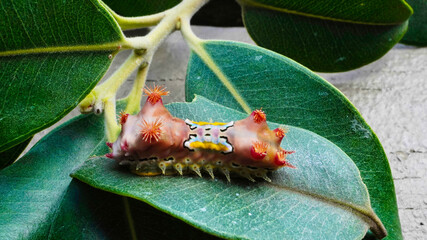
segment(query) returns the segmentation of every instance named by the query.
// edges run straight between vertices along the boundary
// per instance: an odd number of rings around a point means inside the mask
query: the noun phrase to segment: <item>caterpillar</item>
[[[254,177],[262,178],[266,181],[271,182],[267,174],[282,167],[296,168],[286,160],[286,156],[294,152],[281,149],[280,144],[287,131],[283,128],[269,129],[266,120],[266,115],[261,109],[253,111],[246,119],[224,123],[220,122],[199,122],[181,119],[173,117],[163,104],[162,97],[168,94],[164,87],[155,86],[143,89],[148,98],[138,115],[131,115],[122,112],[119,120],[122,128],[118,138],[114,143],[106,142],[112,151],[105,156],[114,159],[119,165],[128,165],[131,172],[145,176],[185,174],[194,173],[202,177],[202,170],[206,171],[211,177],[215,177],[214,172],[222,172],[230,183],[230,176],[237,175],[255,182]]]

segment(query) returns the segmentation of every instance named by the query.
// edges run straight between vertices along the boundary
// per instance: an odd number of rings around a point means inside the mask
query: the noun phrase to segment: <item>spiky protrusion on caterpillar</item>
[[[267,154],[268,144],[264,142],[256,141],[258,142],[253,143],[251,150],[251,155],[254,159],[259,160],[264,158]]]
[[[251,117],[252,116],[255,123],[261,123],[266,121],[266,114],[261,110],[263,109],[258,109],[260,110],[256,110],[251,113]]]
[[[113,158],[121,165],[129,165],[130,170],[137,174],[146,176],[183,174],[194,173],[202,177],[202,170],[206,172],[213,178],[216,171],[221,172],[230,181],[231,174],[237,174],[254,182],[254,177],[262,178],[267,181],[271,181],[267,176],[268,172],[276,170],[282,167],[294,167],[287,161],[286,156],[292,153],[281,148],[280,144],[287,131],[283,128],[270,130],[266,122],[266,114],[261,110],[256,110],[246,118],[235,122],[224,123],[218,122],[196,122],[173,117],[164,106],[161,97],[167,95],[165,88],[158,86],[151,88],[143,89],[147,96],[147,100],[140,112],[134,116],[121,112],[120,120],[122,130],[116,142],[106,144],[112,149],[112,153],[106,154],[108,158]]]
[[[157,102],[162,100],[161,98],[162,96],[166,96],[169,92],[164,90],[166,89],[165,88],[160,86],[153,86],[153,88],[147,88],[143,89],[145,94],[147,95],[147,101],[153,104],[157,103]]]
[[[122,111],[121,113],[120,111],[120,114],[119,121],[122,126],[125,122],[126,124],[127,119],[129,115],[129,114],[126,113]]]
[[[274,134],[275,132],[276,138],[277,136],[280,142],[286,134],[287,133],[287,129],[280,127],[278,128],[273,130]]]
[[[141,131],[140,132],[143,140],[150,143],[156,141],[156,142],[159,141],[162,131],[161,132],[162,123],[161,119],[157,119],[154,121],[149,123],[143,119],[142,120],[142,125],[140,125],[141,129]]]

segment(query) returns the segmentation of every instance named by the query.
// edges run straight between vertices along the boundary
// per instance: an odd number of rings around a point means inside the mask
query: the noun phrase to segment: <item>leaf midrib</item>
[[[388,23],[372,22],[366,22],[344,19],[336,18],[307,13],[301,12],[300,11],[283,8],[268,5],[256,2],[253,0],[236,0],[242,7],[263,8],[269,10],[285,13],[303,16],[305,17],[321,19],[322,20],[326,20],[339,22],[356,24],[371,25],[379,25],[383,26],[400,24],[403,22],[392,22]]]
[[[115,51],[124,44],[124,41],[116,41],[118,42],[113,42],[101,44],[91,45],[85,45],[63,46],[57,46],[47,47],[35,48],[21,49],[4,51],[0,52],[0,57],[10,56],[23,55],[33,54],[48,53],[52,53],[75,52],[82,52],[105,51]]]
[[[123,203],[126,215],[128,221],[129,227],[130,233],[131,231],[132,240],[136,240],[138,239],[136,233],[135,227],[132,215],[130,208],[129,201],[128,202],[128,197],[124,196],[122,196],[123,200]]]
[[[271,186],[282,190],[292,192],[303,195],[307,197],[310,197],[314,199],[337,207],[345,210],[349,209],[354,210],[350,212],[359,217],[370,226],[370,227],[374,232],[378,232],[387,235],[385,228],[380,220],[372,210],[363,206],[360,206],[332,198],[309,192],[298,189],[276,184],[272,181]]]

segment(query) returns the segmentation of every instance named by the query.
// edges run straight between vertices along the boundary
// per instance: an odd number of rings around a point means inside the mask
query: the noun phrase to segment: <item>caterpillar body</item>
[[[265,113],[261,110],[255,110],[245,119],[226,123],[218,122],[197,122],[173,117],[164,106],[161,97],[168,94],[163,87],[155,86],[151,88],[147,88],[143,91],[149,97],[139,113],[134,116],[121,112],[120,121],[122,129],[118,139],[113,143],[106,143],[113,150],[105,156],[115,159],[120,165],[128,165],[131,171],[136,174],[145,176],[185,174],[192,173],[202,176],[202,171],[206,171],[214,179],[214,172],[221,172],[230,182],[230,176],[238,175],[253,181],[257,178],[262,178],[267,181],[271,181],[266,174],[282,167],[289,167],[294,168],[286,159],[287,155],[294,152],[281,149],[280,144],[286,132],[282,127],[270,131],[267,124]]]

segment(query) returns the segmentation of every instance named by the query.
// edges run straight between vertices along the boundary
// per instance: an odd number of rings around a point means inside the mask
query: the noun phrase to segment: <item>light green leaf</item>
[[[297,169],[282,169],[272,174],[272,183],[263,182],[253,183],[246,180],[233,179],[230,185],[223,177],[215,180],[188,176],[181,177],[175,176],[141,177],[133,174],[122,168],[114,161],[104,157],[94,157],[88,160],[72,174],[72,176],[97,188],[141,200],[190,224],[205,231],[224,238],[245,239],[361,239],[369,227],[384,235],[381,223],[370,207],[368,192],[360,177],[356,167],[349,157],[332,143],[314,133],[290,126],[285,143],[281,146],[297,151],[288,158],[291,163],[296,165]],[[201,97],[191,103],[176,103],[168,105],[169,112],[180,118],[187,118],[197,121],[209,121],[210,118],[224,122],[246,118],[246,114],[216,104]],[[275,128],[279,125],[271,123],[269,128]]]
[[[394,187],[389,165],[383,149],[376,136],[351,103],[335,88],[326,81],[306,68],[285,57],[258,47],[240,43],[220,41],[207,41],[202,46],[205,52],[202,58],[193,53],[190,59],[186,82],[186,95],[187,101],[191,100],[195,94],[202,95],[225,106],[242,111],[250,112],[252,110],[262,108],[266,113],[269,120],[300,127],[318,134],[333,142],[349,156],[359,168],[363,180],[368,188],[373,208],[384,224],[389,234],[388,239],[402,239]],[[205,62],[212,62],[208,66]]]
[[[111,62],[111,55],[124,40],[120,30],[113,18],[104,10],[96,0],[86,1],[82,0],[70,1],[52,0],[44,1],[23,1],[1,0],[0,5],[0,77],[0,138],[0,151],[4,151],[22,142],[39,131],[53,124],[74,108],[96,84],[108,68]]]
[[[163,0],[159,1],[145,0],[140,0],[136,1],[132,0],[124,0],[120,1],[110,0],[104,0],[103,2],[109,6],[113,10],[117,13],[123,16],[134,17],[139,16],[143,16],[158,13],[173,7],[181,2],[181,0]]]
[[[414,14],[410,17],[409,22],[408,30],[401,41],[402,43],[421,46],[427,46],[427,0],[405,0],[410,4],[414,11]]]
[[[382,56],[401,39],[407,28],[407,20],[412,13],[410,8],[404,1],[396,0],[365,1],[361,0],[339,1],[326,0],[318,1],[298,1],[280,0],[276,1],[262,0],[238,0],[242,7],[244,23],[249,33],[257,44],[282,54],[295,60],[315,71],[332,72],[347,71],[364,65],[376,60]]]

